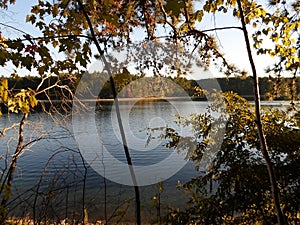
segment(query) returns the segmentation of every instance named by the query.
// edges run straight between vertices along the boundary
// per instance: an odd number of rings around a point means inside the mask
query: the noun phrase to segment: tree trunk
[[[247,49],[248,56],[253,76],[253,87],[254,91],[255,109],[256,122],[257,126],[260,143],[261,147],[261,151],[266,162],[272,193],[274,204],[277,214],[277,220],[280,225],[284,225],[285,223],[284,216],[281,209],[280,204],[280,200],[277,181],[276,180],[274,169],[268,152],[268,147],[263,128],[260,111],[260,101],[259,82],[257,73],[254,61],[252,56],[250,43],[246,26],[245,19],[242,7],[240,0],[237,0],[238,7],[239,9],[244,36]]]
[[[24,126],[27,119],[28,114],[26,113],[24,113],[19,125],[18,142],[16,149],[12,157],[12,161],[11,162],[5,179],[3,182],[1,189],[1,194],[2,192],[5,184],[6,187],[5,187],[9,193],[4,193],[1,203],[1,205],[4,209],[6,206],[6,204],[11,194],[11,189],[13,181],[13,178],[16,166],[17,166],[17,161],[20,154],[22,152],[24,139]],[[0,219],[4,220],[5,219],[5,215],[1,215],[2,218]]]
[[[125,154],[131,177],[133,185],[134,185],[135,196],[136,216],[136,223],[137,225],[141,225],[141,215],[140,196],[140,192],[139,187],[137,183],[136,177],[131,158],[127,143],[125,134],[124,130],[120,113],[119,104],[114,79],[111,73],[111,71],[105,57],[104,58],[104,53],[100,46],[95,34],[94,31],[91,21],[87,13],[81,0],[77,0],[78,3],[81,11],[83,12],[88,24],[94,44],[95,44],[100,56],[104,63],[106,69],[109,75],[110,82],[115,102],[117,118],[120,132],[123,144],[123,147]]]

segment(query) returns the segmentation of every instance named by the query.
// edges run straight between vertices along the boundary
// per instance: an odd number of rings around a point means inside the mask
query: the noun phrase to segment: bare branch
[[[226,27],[218,27],[205,30],[201,30],[201,32],[205,33],[206,32],[216,31],[221,30],[225,30],[234,29],[243,30],[243,28],[238,26],[230,26]]]

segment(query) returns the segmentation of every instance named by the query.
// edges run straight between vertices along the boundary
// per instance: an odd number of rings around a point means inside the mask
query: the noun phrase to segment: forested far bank
[[[206,89],[205,84],[209,83],[210,79],[198,80],[190,80],[183,77],[178,77],[174,78],[168,77],[142,77],[123,72],[114,76],[118,97],[123,98],[150,97],[171,97],[198,96],[196,88]],[[272,99],[277,100],[275,99],[285,100],[289,93],[286,93],[281,86],[281,91],[277,93],[276,91],[281,84],[285,84],[287,87],[287,91],[290,83],[294,82],[298,84],[296,93],[299,93],[300,89],[300,83],[291,78],[280,78],[275,81],[263,76],[260,80],[260,93],[262,97],[267,100]],[[253,95],[252,82],[252,78],[250,77],[246,79],[234,78],[216,78],[223,92],[232,91],[247,99],[251,100]],[[27,76],[23,77],[17,77],[3,78],[8,80],[8,84],[9,88],[12,92],[30,88],[35,91],[42,80],[42,77],[32,76]],[[69,75],[63,75],[58,77],[54,76],[47,78],[39,88],[44,89],[56,83],[63,85],[67,85],[74,95],[80,79],[80,75],[74,76],[71,83]],[[53,88],[41,93],[37,97],[38,100],[60,100],[62,96],[67,97],[72,101],[72,94],[66,92],[64,93]],[[113,98],[111,86],[108,80],[99,88],[99,98],[104,99],[109,99]],[[101,79],[101,74],[97,73],[89,74],[90,78],[89,81],[81,85],[86,88],[86,92],[91,86],[99,84],[96,79]]]

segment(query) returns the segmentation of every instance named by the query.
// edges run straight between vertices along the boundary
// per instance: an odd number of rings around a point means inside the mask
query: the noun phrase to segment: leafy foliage
[[[166,217],[166,222],[174,224],[185,224],[189,223],[204,224],[254,224],[258,223],[267,224],[276,224],[276,215],[273,207],[265,162],[259,150],[260,146],[256,128],[253,106],[244,99],[235,94],[225,93],[223,97],[226,103],[226,116],[227,121],[224,139],[220,149],[211,165],[199,176],[180,186],[190,197],[185,211],[172,210]],[[296,115],[292,116],[279,109],[273,108],[265,108],[262,115],[271,157],[276,173],[280,188],[281,199],[285,215],[291,225],[299,223],[298,213],[300,209],[299,192],[300,179],[299,174],[299,168],[295,162],[299,161],[300,141],[299,117]],[[180,146],[180,150],[187,151],[189,157],[196,166],[201,162],[203,153],[210,150],[206,142],[215,130],[210,129],[215,120],[207,115],[197,115],[190,118],[181,118],[180,122],[187,126],[194,126],[194,135],[190,139],[198,144],[196,149],[187,148],[192,145]],[[178,141],[181,137],[171,132],[166,135],[173,147],[177,147]]]
[[[13,112],[17,113],[20,112],[28,114],[30,110],[30,108],[34,108],[37,104],[37,100],[35,96],[35,91],[31,89],[27,90],[23,89],[16,94],[15,95],[11,95],[9,91],[8,84],[8,79],[4,78],[1,78],[0,83],[0,103],[4,104],[8,109],[9,112]]]
[[[0,103],[7,103],[8,99],[8,83],[7,79],[1,78],[0,81]],[[0,117],[2,114],[1,109],[0,111]]]
[[[206,0],[200,8],[195,8],[192,1],[156,0],[158,1],[85,1],[84,8],[91,19],[96,36],[104,51],[132,42],[132,31],[138,28],[146,31],[148,39],[160,42],[160,38],[165,41],[176,41],[180,45],[198,54],[199,62],[203,67],[207,68],[212,64],[216,66],[227,75],[245,75],[247,71],[241,71],[232,64],[228,62],[218,48],[218,44],[215,37],[208,32],[215,29],[205,31],[198,28],[204,15],[211,13],[215,14],[222,13],[230,13],[234,16],[239,17],[236,0],[220,0],[216,1]],[[31,12],[25,20],[37,27],[43,33],[42,37],[33,37],[28,34],[16,39],[11,39],[1,36],[1,44],[0,65],[4,66],[10,61],[17,67],[23,67],[30,71],[36,68],[41,76],[50,73],[58,74],[67,71],[71,73],[81,73],[83,68],[91,61],[93,52],[92,47],[93,42],[85,16],[79,6],[77,1],[70,1],[64,0],[51,3],[43,0],[39,0],[37,5],[32,6]],[[275,8],[267,8],[255,1],[242,0],[246,23],[254,26],[253,42],[258,54],[269,54],[279,58],[279,63],[271,70],[276,74],[285,69],[295,74],[299,67],[299,19],[297,11],[299,7],[296,2],[292,4],[288,4],[284,1],[272,4]],[[166,38],[160,37],[160,27],[164,27],[168,34]],[[268,37],[275,44],[270,47],[265,47]],[[53,57],[52,50],[56,53],[62,53],[60,59]],[[2,7],[4,8],[15,1],[4,1]],[[151,59],[158,62],[160,59]],[[48,17],[52,18],[49,22]]]
[[[23,89],[12,98],[8,100],[8,109],[10,112],[14,112],[16,113],[20,112],[25,113],[29,113],[30,109],[30,108],[34,108],[37,104],[37,101],[35,97],[35,92],[32,90],[25,90]]]

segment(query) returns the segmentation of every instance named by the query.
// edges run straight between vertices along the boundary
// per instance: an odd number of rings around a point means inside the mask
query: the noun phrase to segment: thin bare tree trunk
[[[84,169],[83,178],[82,196],[82,213],[83,219],[82,217],[83,224],[88,224],[88,217],[87,213],[88,213],[85,205],[86,191],[86,183],[88,170],[84,160],[83,156],[79,150],[79,153],[81,160],[83,164]]]
[[[12,160],[10,164],[8,172],[1,188],[1,194],[5,185],[6,186],[5,188],[10,192],[11,192],[11,188],[12,186],[15,169],[17,165],[17,161],[20,154],[22,152],[24,139],[24,126],[27,119],[28,115],[27,113],[24,113],[22,118],[20,122],[19,128],[18,139],[18,143],[15,151],[12,157]],[[10,193],[6,194],[6,192],[3,196],[1,203],[1,207],[5,207],[8,200],[10,196]]]
[[[55,157],[57,155],[65,151],[63,149],[52,154],[48,159],[45,166],[44,167],[42,173],[38,182],[36,186],[35,195],[33,201],[33,207],[32,205],[33,213],[33,221],[35,225],[38,224],[40,224],[40,220],[41,219],[37,220],[37,215],[36,208],[37,210],[38,199],[40,191],[40,189],[42,185],[43,178],[45,177],[47,170],[48,167],[50,163]],[[67,186],[67,191],[69,190],[69,186]],[[68,210],[66,208],[66,215]],[[67,203],[66,206],[67,208]]]
[[[77,0],[78,3],[80,8],[84,14],[88,24],[94,44],[95,44],[100,56],[104,63],[105,67],[105,68],[108,72],[111,86],[115,102],[117,118],[120,132],[123,144],[123,147],[125,154],[131,177],[133,185],[134,185],[135,196],[136,216],[136,223],[137,225],[141,225],[141,215],[140,196],[140,192],[133,166],[133,165],[129,151],[124,130],[120,113],[119,105],[115,84],[115,82],[110,70],[109,65],[107,61],[103,54],[104,53],[100,46],[95,34],[94,31],[91,21],[87,13],[84,8],[84,6],[81,0]]]
[[[272,191],[272,195],[274,203],[275,208],[277,213],[277,220],[280,225],[284,225],[285,223],[284,216],[281,209],[280,204],[280,200],[277,181],[276,180],[274,169],[268,152],[268,147],[264,132],[261,118],[260,107],[260,101],[259,82],[257,73],[255,65],[251,51],[251,47],[246,26],[245,19],[241,3],[241,0],[237,0],[237,2],[240,14],[242,26],[243,31],[246,45],[248,56],[253,76],[253,87],[254,91],[255,109],[256,122],[257,126],[260,143],[261,147],[261,151],[266,162],[268,173]]]

